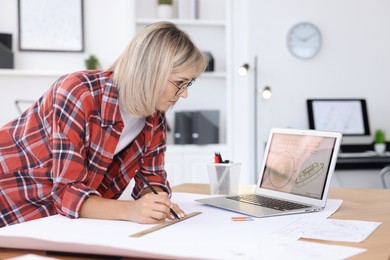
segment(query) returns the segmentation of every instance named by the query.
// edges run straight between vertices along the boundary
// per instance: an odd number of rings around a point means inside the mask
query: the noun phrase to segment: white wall
[[[14,62],[16,69],[40,70],[51,70],[69,72],[81,69],[85,69],[84,59],[91,54],[95,55],[99,58],[100,62],[103,67],[109,66],[119,55],[134,34],[135,29],[134,24],[134,2],[126,0],[117,0],[113,1],[107,0],[84,0],[84,26],[85,48],[84,52],[80,53],[39,52],[19,51],[18,46],[18,0],[2,0],[0,11],[0,32],[13,34],[13,40]]]
[[[390,108],[389,96],[390,92],[390,14],[390,0],[375,0],[371,1],[361,0],[293,0],[248,0],[249,25],[251,34],[249,45],[253,55],[258,55],[258,86],[260,90],[268,85],[272,88],[273,96],[271,100],[265,101],[259,97],[259,131],[263,143],[270,127],[281,127],[308,128],[308,123],[306,105],[306,98],[366,98],[368,105],[368,110],[372,133],[377,128],[384,128],[389,140],[390,132],[390,119],[388,115]],[[292,56],[286,46],[287,34],[291,27],[301,21],[309,21],[318,26],[323,36],[323,45],[318,55],[310,60],[300,60]]]

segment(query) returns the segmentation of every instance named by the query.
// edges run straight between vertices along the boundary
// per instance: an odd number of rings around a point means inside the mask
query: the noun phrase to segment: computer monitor
[[[312,129],[330,131],[339,131],[343,133],[343,143],[368,143],[372,142],[370,134],[369,122],[366,103],[365,99],[307,99],[307,107],[309,123],[309,128]]]

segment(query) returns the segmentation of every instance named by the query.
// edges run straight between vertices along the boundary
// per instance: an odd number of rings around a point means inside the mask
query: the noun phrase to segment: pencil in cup
[[[230,181],[231,183],[230,176],[230,172],[231,168],[228,164],[227,166],[223,165],[225,166],[217,166],[215,167],[219,168],[218,181],[216,185],[216,189],[219,195],[220,194],[224,194],[228,195],[230,192]]]
[[[210,184],[210,190],[211,194],[216,195],[234,195],[238,194],[239,184],[240,177],[241,163],[209,163],[208,166],[208,172]]]

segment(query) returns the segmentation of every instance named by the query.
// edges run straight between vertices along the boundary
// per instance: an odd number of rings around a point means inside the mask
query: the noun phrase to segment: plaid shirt
[[[78,218],[83,204],[88,197],[93,194],[106,198],[118,198],[132,178],[136,178],[132,196],[137,200],[145,186],[135,174],[139,169],[152,185],[159,186],[170,194],[171,192],[164,168],[164,155],[166,148],[166,122],[164,113],[157,113],[146,118],[145,127],[130,145],[114,156],[115,149],[124,126],[119,109],[117,88],[113,85],[111,72],[83,71],[61,77],[53,85],[39,100],[18,118],[2,127],[0,133],[0,227],[56,214],[60,214],[73,218]]]

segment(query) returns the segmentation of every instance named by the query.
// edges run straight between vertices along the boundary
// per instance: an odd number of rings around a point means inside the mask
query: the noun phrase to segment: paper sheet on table
[[[360,248],[341,246],[329,245],[317,243],[298,240],[294,240],[282,237],[277,238],[279,239],[271,239],[263,238],[257,241],[256,246],[245,246],[245,242],[238,247],[232,249],[237,255],[241,255],[245,259],[270,259],[297,260],[295,259],[304,260],[310,260],[314,259],[318,260],[339,259],[346,259],[360,253],[366,251],[366,249]]]
[[[131,234],[147,229],[154,225],[145,225],[124,221],[116,221],[89,219],[69,219],[58,215],[2,228],[0,230],[0,246],[4,247],[73,252],[125,256],[175,259],[184,258],[209,259],[246,259],[240,252],[248,248],[255,248],[259,246],[259,241],[280,241],[280,236],[269,237],[282,226],[286,226],[297,220],[301,214],[295,215],[265,218],[255,218],[254,221],[238,222],[231,221],[231,216],[241,216],[233,212],[222,210],[199,203],[193,200],[209,196],[185,193],[176,193],[172,196],[174,202],[187,212],[199,211],[203,213],[165,228],[139,238],[130,238]],[[338,200],[329,200],[326,207],[322,212],[310,213],[305,214],[305,218],[316,219],[325,219],[335,212],[342,202]],[[349,253],[356,254],[360,252],[345,248]],[[317,253],[327,255],[328,249]],[[242,241],[246,241],[245,246]]]
[[[300,219],[280,229],[275,234],[289,237],[289,236],[315,239],[348,242],[362,242],[382,223],[378,222],[363,221],[353,220],[327,219],[316,220]]]
[[[32,254],[25,254],[27,255],[18,256],[10,258],[5,259],[7,260],[58,260],[58,258],[55,258],[43,256]]]

